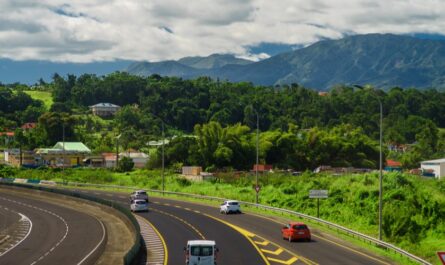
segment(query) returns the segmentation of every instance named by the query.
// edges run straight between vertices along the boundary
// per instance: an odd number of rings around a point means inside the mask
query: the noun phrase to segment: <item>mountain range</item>
[[[127,69],[130,74],[145,75],[158,74],[164,76],[175,76],[185,78],[194,78],[200,76],[208,76],[234,82],[245,81],[251,82],[257,85],[278,85],[295,83],[319,90],[327,90],[338,84],[350,84],[371,85],[381,88],[398,87],[434,88],[441,89],[445,88],[445,40],[423,39],[407,36],[388,34],[368,34],[351,36],[336,40],[325,40],[317,42],[309,46],[292,51],[279,54],[258,62],[254,62],[237,58],[232,55],[226,55],[214,54],[207,57],[188,57],[175,61],[147,62],[137,62],[130,65]]]

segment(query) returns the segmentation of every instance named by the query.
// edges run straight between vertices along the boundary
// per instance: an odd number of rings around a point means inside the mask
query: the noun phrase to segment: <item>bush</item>
[[[117,171],[120,172],[127,172],[132,170],[134,166],[134,163],[132,159],[128,157],[123,157],[119,162],[119,163]]]

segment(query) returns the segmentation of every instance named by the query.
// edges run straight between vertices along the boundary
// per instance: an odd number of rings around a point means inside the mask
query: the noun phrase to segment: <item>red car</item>
[[[290,243],[295,240],[303,239],[301,240],[311,241],[311,234],[309,229],[306,224],[299,222],[291,222],[282,228],[281,231],[283,239],[288,239]]]

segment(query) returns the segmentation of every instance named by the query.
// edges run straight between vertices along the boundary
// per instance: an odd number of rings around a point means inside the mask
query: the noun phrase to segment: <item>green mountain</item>
[[[204,75],[236,82],[241,81],[249,81],[259,85],[275,85],[296,83],[319,90],[326,90],[337,84],[369,84],[376,87],[387,88],[396,86],[405,87],[427,88],[432,87],[440,89],[445,88],[445,40],[432,40],[389,34],[352,35],[339,40],[324,40],[294,51],[280,54],[259,62],[251,63],[236,58],[231,55],[212,55],[208,57],[187,57],[176,62],[172,61],[167,62],[134,64],[128,69],[129,73],[147,75],[155,73],[162,75],[172,75],[187,78],[191,78]],[[175,69],[170,65],[174,63]],[[135,67],[139,71],[134,71]]]

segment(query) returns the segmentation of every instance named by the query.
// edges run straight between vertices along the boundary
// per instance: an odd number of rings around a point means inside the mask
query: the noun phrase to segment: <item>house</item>
[[[116,167],[116,153],[109,152],[105,152],[101,154],[103,158],[104,162],[104,167],[107,168],[112,168]]]
[[[83,160],[89,155],[91,154],[91,150],[81,142],[58,142],[51,148],[42,148],[36,149],[36,165],[44,165],[56,167],[68,167],[79,166],[83,164]]]
[[[35,165],[35,152],[31,150],[22,150],[21,155],[21,163],[20,160],[20,149],[6,149],[8,150],[4,150],[4,160],[6,164],[16,167],[20,167],[20,162],[22,166],[27,167],[34,167]]]
[[[88,107],[91,109],[93,114],[99,116],[104,117],[114,116],[121,107],[120,106],[109,103],[98,103],[98,104],[90,106]]]
[[[29,122],[30,123],[25,123],[21,126],[21,130],[22,129],[26,131],[34,129],[37,127],[37,123],[33,123]]]
[[[134,163],[134,168],[144,168],[149,159],[149,157],[147,154],[133,150],[128,150],[130,151],[123,152],[119,154],[119,156],[120,158],[125,157],[131,158]]]
[[[386,159],[386,165],[384,169],[386,170],[384,171],[397,171],[401,172],[402,170],[402,164],[400,162],[388,159],[387,161]]]
[[[4,139],[4,145],[6,146],[13,141],[14,141],[14,139],[15,133],[13,132],[0,132],[0,139]]]
[[[423,173],[424,176],[430,176],[430,175],[440,179],[441,178],[445,175],[445,157],[441,159],[432,160],[426,161],[422,161],[421,164],[421,169]]]
[[[182,167],[182,176],[187,179],[193,181],[199,181],[215,179],[212,173],[204,172],[202,171],[202,167],[198,166],[186,166]]]
[[[253,167],[252,171],[257,171],[258,169],[258,172],[263,172],[272,170],[272,165],[264,164],[254,164]]]

